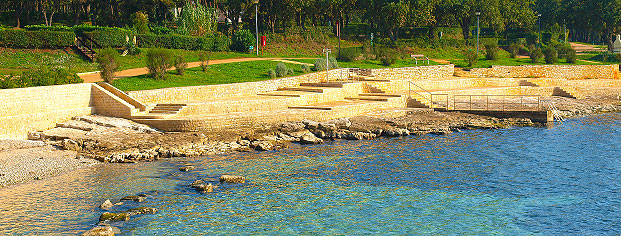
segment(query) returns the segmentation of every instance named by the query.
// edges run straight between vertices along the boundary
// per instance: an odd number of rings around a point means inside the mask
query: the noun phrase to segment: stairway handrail
[[[81,36],[81,37],[86,39],[92,43],[99,48],[103,48],[102,46],[90,37],[86,35],[85,35]]]
[[[408,81],[408,96],[411,97],[411,96],[410,92],[413,92],[417,94],[427,100],[433,103],[433,94],[429,91],[419,86],[410,80],[406,80]],[[430,97],[429,99],[427,98],[423,95],[419,93],[414,90],[412,90],[411,85],[413,85],[421,89],[427,93],[428,93]]]
[[[85,41],[80,38],[82,37],[77,37],[75,38],[79,41],[81,45],[85,47],[93,54],[95,54],[95,52],[93,48],[86,44],[86,42],[83,42]],[[77,44],[76,46],[78,46]]]

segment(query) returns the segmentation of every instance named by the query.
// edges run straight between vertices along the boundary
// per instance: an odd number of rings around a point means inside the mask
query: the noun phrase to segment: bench
[[[422,54],[411,54],[411,58],[414,59],[416,64],[418,64],[418,60],[420,59],[423,60],[421,59],[427,60],[427,63],[429,66],[430,62],[429,58]]]

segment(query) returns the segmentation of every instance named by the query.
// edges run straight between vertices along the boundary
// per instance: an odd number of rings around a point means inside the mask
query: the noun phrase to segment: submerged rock
[[[156,208],[148,207],[137,207],[139,208],[134,208],[126,211],[124,212],[130,215],[128,216],[132,216],[144,214],[153,214],[157,213],[158,210]]]
[[[81,234],[81,236],[114,236],[116,231],[113,227],[109,226],[98,226]]]
[[[106,221],[110,222],[117,221],[128,221],[130,218],[130,214],[128,213],[117,213],[105,212],[100,216],[99,221],[102,222]]]
[[[114,205],[108,198],[105,202],[104,200],[104,204],[103,202],[99,207],[100,208],[106,210],[104,209],[108,209],[114,206]]]
[[[245,177],[241,176],[229,175],[222,175],[219,180],[222,183],[245,183]]]
[[[182,166],[184,167],[180,167],[179,170],[182,171],[186,172],[189,171],[193,170],[196,168],[193,166]]]
[[[208,184],[206,183],[202,180],[195,180],[190,186],[198,191],[202,193],[213,192],[214,190],[217,186],[215,186],[210,183]]]
[[[146,200],[146,196],[128,196],[121,198],[120,201],[127,201],[144,202],[142,201]]]

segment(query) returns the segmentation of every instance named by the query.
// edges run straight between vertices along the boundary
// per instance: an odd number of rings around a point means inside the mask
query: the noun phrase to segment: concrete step
[[[351,100],[356,100],[373,101],[381,101],[385,102],[389,100],[389,98],[373,96],[359,96],[355,97],[348,97],[344,99]]]
[[[387,97],[401,97],[404,95],[394,94],[378,93],[363,93],[359,95],[362,96],[370,96]]]
[[[159,106],[163,106],[164,108],[164,106],[168,107],[173,106],[187,106],[187,104],[157,104],[156,107]]]
[[[342,88],[344,83],[342,82],[328,82],[326,83],[301,83],[300,86],[307,87],[323,87],[338,88]]]
[[[179,112],[177,111],[173,111],[157,110],[153,110],[149,112],[150,114],[153,113],[160,114],[158,113],[165,114],[176,114]]]
[[[308,92],[323,93],[324,89],[323,88],[311,87],[292,87],[288,88],[282,88],[277,90],[280,91],[301,91]]]
[[[332,110],[332,107],[328,107],[314,106],[292,106],[288,108],[291,109],[304,109],[321,110]]]

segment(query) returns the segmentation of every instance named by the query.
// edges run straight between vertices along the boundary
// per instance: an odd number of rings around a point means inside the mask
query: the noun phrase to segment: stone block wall
[[[432,79],[438,79],[445,78],[453,76],[454,72],[454,65],[451,64],[447,65],[421,66],[413,67],[397,68],[375,69],[372,70],[372,74],[378,79],[407,79],[411,80]]]
[[[91,84],[72,84],[70,85],[63,85],[0,90],[0,138],[16,138],[21,139],[26,138],[28,132],[35,130],[43,130],[55,127],[56,124],[70,119],[76,116],[93,114],[95,110],[93,107],[91,96]]]
[[[571,80],[584,79],[619,79],[619,65],[526,65],[524,66],[492,66],[492,68],[472,68],[471,73],[480,77],[520,78],[533,78],[540,77],[544,78],[567,79]]]
[[[94,107],[96,107],[97,114],[106,116],[119,117],[123,118],[130,119],[133,113],[137,109],[133,106],[125,101],[116,96],[102,87],[96,84],[92,84],[92,103]]]

